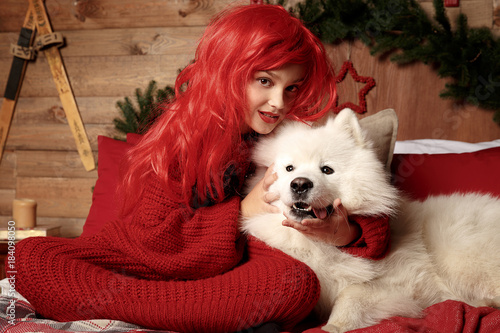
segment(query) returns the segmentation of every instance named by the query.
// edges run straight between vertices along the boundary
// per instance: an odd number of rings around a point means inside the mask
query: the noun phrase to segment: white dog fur
[[[280,193],[280,200],[273,204],[300,220],[311,207],[318,211],[340,197],[349,214],[374,215],[391,215],[391,250],[384,259],[376,261],[350,255],[334,246],[311,240],[296,230],[282,225],[283,214],[265,214],[241,221],[241,230],[305,263],[314,270],[321,284],[321,294],[316,310],[327,322],[323,329],[330,332],[342,332],[373,325],[386,318],[397,315],[411,317],[420,316],[423,308],[448,299],[459,300],[475,306],[500,306],[500,200],[489,195],[465,194],[431,197],[423,202],[404,200],[390,183],[389,176],[376,156],[360,126],[355,114],[348,108],[319,128],[296,122],[284,123],[275,133],[260,140],[255,150],[254,159],[259,171],[247,186],[251,189],[272,162],[279,178],[269,189]],[[297,191],[297,184],[292,185],[296,179],[300,179],[299,184],[301,191]],[[295,211],[291,207],[298,201],[302,202]],[[305,179],[312,183],[302,188]]]

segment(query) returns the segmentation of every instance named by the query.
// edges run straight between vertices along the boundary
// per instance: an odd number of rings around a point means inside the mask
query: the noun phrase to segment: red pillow
[[[495,147],[474,152],[457,154],[395,154],[391,166],[394,184],[411,197],[415,199],[425,199],[428,195],[449,194],[455,192],[475,192],[488,193],[500,197],[500,147]]]
[[[139,142],[142,137],[142,135],[134,133],[128,133],[127,136],[126,140],[128,144],[134,145]]]
[[[142,136],[137,134],[127,134],[127,142],[116,140],[103,136],[98,136],[98,177],[93,191],[92,202],[87,219],[83,227],[83,231],[81,235],[85,237],[94,235],[101,230],[105,223],[116,218],[118,213],[115,198],[115,193],[118,183],[119,170],[121,161],[128,149],[138,142]]]

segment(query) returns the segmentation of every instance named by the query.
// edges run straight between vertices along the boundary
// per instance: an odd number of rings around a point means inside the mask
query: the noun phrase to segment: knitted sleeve
[[[353,215],[348,218],[359,225],[362,233],[360,238],[347,246],[341,247],[344,251],[350,254],[376,260],[384,258],[388,251],[389,246],[390,234],[389,217],[385,216],[369,216]]]
[[[214,205],[194,210],[172,200],[172,194],[156,179],[151,179],[147,185],[135,212],[124,220],[108,223],[103,231],[115,250],[125,254],[149,268],[156,273],[165,278],[182,279],[200,279],[220,274],[234,267],[241,260],[244,248],[244,240],[239,231],[237,223],[239,212],[240,198],[236,196]]]

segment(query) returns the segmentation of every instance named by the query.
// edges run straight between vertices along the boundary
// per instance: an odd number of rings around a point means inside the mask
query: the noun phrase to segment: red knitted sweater
[[[311,269],[296,260],[253,239],[246,241],[237,228],[240,200],[237,196],[215,205],[192,210],[174,203],[156,179],[151,179],[133,217],[123,221],[110,221],[99,234],[92,237],[72,239],[34,237],[19,242],[16,247],[16,262],[17,270],[16,289],[31,302],[42,316],[63,321],[97,318],[116,319],[156,329],[167,329],[182,332],[233,332],[270,321],[281,323],[284,329],[294,326],[312,310],[319,296],[319,283]],[[344,250],[350,253],[367,257],[380,258],[386,253],[389,232],[387,219],[353,217],[362,229],[362,238]]]

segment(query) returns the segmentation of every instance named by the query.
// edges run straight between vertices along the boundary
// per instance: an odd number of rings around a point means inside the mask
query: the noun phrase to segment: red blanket
[[[444,302],[433,305],[425,310],[422,318],[414,318],[394,317],[384,321],[377,325],[362,329],[351,331],[358,333],[414,333],[412,332],[427,333],[496,333],[500,332],[500,310],[488,307],[473,307],[461,302],[453,301],[449,300]],[[305,333],[324,333],[320,326],[302,331]]]

